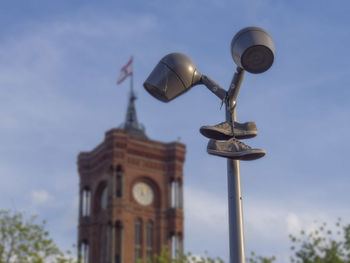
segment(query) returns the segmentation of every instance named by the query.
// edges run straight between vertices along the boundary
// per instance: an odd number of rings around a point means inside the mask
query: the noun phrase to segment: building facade
[[[80,201],[78,235],[79,256],[82,263],[130,263],[135,262],[139,259],[144,262],[154,254],[160,253],[163,246],[167,246],[171,252],[173,257],[177,255],[175,251],[182,250],[184,234],[183,217],[183,167],[186,149],[184,144],[178,142],[164,143],[148,139],[145,134],[143,128],[138,124],[134,102],[136,98],[131,90],[131,93],[125,122],[120,128],[106,131],[104,141],[90,152],[81,152],[78,157],[78,168],[80,180]]]

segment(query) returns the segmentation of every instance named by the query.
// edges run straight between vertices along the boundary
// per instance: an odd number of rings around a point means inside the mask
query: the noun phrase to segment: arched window
[[[171,206],[172,208],[183,209],[183,196],[182,185],[180,181],[172,181],[171,184]]]
[[[147,258],[152,259],[153,253],[153,225],[152,221],[148,221],[147,223],[146,230],[146,256]]]
[[[123,195],[123,179],[124,173],[123,169],[121,165],[118,165],[116,171],[116,197],[122,197]]]
[[[121,263],[122,261],[122,253],[123,235],[123,228],[122,223],[121,221],[117,221],[115,227],[116,225],[115,238],[115,245],[116,249],[115,254],[115,263]]]
[[[171,254],[172,258],[176,258],[177,250],[176,244],[177,242],[177,236],[173,235],[171,238]]]
[[[142,257],[142,223],[141,219],[137,219],[135,222],[134,233],[134,262],[136,263],[138,259],[141,259]]]
[[[100,205],[102,210],[105,210],[107,208],[108,200],[108,190],[107,185],[103,190],[101,196],[101,200],[100,198],[101,202]]]
[[[99,245],[100,243],[100,250],[99,248],[100,254],[100,261],[101,263],[105,263],[109,262],[110,257],[111,239],[112,228],[111,224],[100,225],[100,240]]]
[[[94,213],[99,213],[105,211],[107,208],[109,200],[109,188],[106,181],[102,181],[98,186],[94,194],[93,200],[94,202]]]
[[[170,185],[170,201],[171,199],[170,207],[172,208],[183,209],[183,197],[182,182],[180,181],[172,181]]]
[[[81,216],[84,217],[90,216],[91,198],[91,191],[87,188],[85,188],[81,193],[81,198],[80,196],[81,204]]]
[[[178,196],[179,202],[179,207],[177,208],[182,209],[183,209],[183,186],[182,182],[179,182],[178,185],[178,192],[179,198]]]
[[[173,234],[171,237],[171,252],[172,258],[178,258],[181,254],[183,251],[183,244],[181,236]]]
[[[177,198],[176,193],[176,181],[172,181],[171,184],[171,207],[174,208],[176,207],[176,196]]]
[[[87,242],[88,241],[84,241],[80,244],[79,253],[80,261],[78,262],[84,263],[88,263],[89,261],[89,246]]]

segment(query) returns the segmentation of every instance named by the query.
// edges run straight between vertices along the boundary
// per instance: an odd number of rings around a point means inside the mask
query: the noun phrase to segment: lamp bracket
[[[226,101],[227,95],[227,91],[223,88],[217,83],[213,80],[208,77],[209,76],[203,75],[202,74],[200,81],[201,84],[203,84],[212,92],[223,101]]]

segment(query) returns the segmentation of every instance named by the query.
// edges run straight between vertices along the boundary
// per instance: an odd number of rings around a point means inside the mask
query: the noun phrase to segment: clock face
[[[101,198],[101,206],[102,210],[105,210],[107,208],[108,198],[108,191],[107,187],[105,187],[102,193]]]
[[[149,205],[153,202],[154,196],[152,188],[147,184],[143,182],[137,182],[133,187],[133,191],[132,189],[134,199],[140,204],[145,206]]]

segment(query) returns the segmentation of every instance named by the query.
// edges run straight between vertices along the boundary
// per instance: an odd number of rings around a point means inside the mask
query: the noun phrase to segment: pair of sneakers
[[[263,157],[266,153],[263,149],[254,149],[243,143],[238,140],[241,139],[248,139],[257,136],[257,130],[255,122],[250,122],[242,123],[234,122],[232,126],[228,121],[217,124],[218,125],[213,126],[202,126],[200,129],[200,133],[206,137],[210,138],[207,148],[207,152],[210,154],[233,159],[240,160],[255,160]]]

